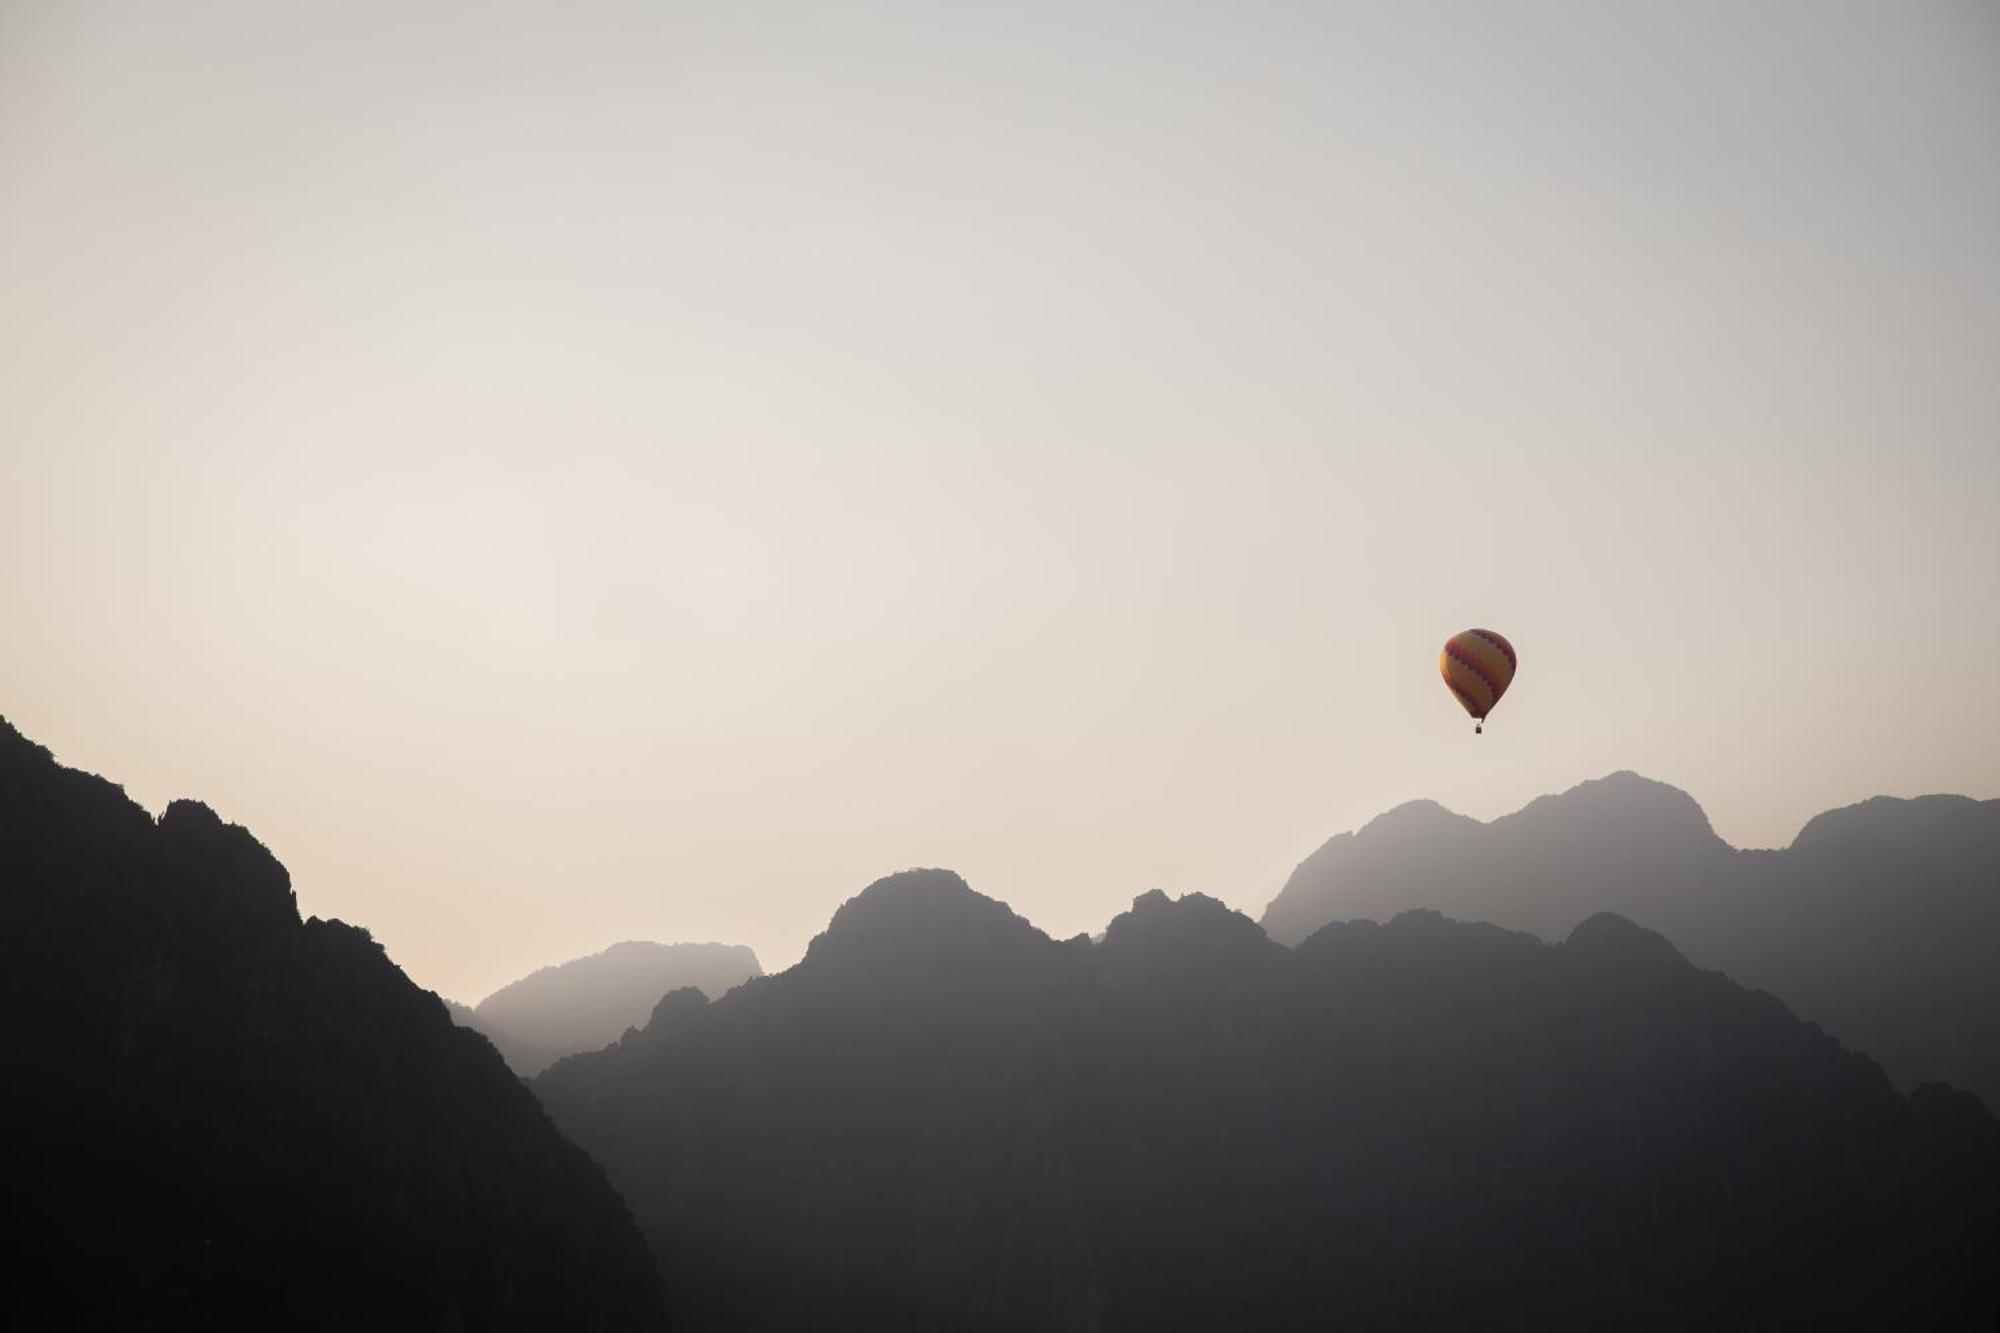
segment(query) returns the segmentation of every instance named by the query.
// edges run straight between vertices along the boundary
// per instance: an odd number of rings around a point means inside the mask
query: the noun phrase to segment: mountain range
[[[1301,1327],[1990,1328],[1999,1309],[2000,1129],[1973,1096],[1932,1085],[1904,1097],[1877,1067],[1765,996],[1691,965],[1663,938],[1610,913],[1590,916],[1559,943],[1425,912],[1319,930],[1292,950],[1213,899],[1146,894],[1095,942],[1052,939],[950,873],[933,869],[882,879],[841,908],[798,965],[710,1001],[692,989],[663,996],[646,1027],[603,1051],[565,1059],[531,1083],[564,1131],[606,1165],[660,1258],[671,1316],[685,1329],[795,1328],[1132,1330]]]
[[[8,1310],[45,1328],[168,1328],[640,1330],[663,1327],[658,1274],[629,1214],[596,1165],[566,1141],[485,1039],[452,1024],[439,998],[413,985],[362,928],[299,916],[286,871],[254,837],[194,801],[176,801],[156,820],[106,780],[67,769],[0,719],[0,1008],[11,1036],[0,1112],[0,1234],[9,1258]]]
[[[1816,816],[1784,850],[1737,850],[1718,837],[1697,802],[1678,789],[1628,773],[1618,773],[1533,802],[1516,813],[1483,824],[1424,801],[1397,807],[1356,832],[1332,838],[1298,866],[1261,921],[1275,940],[1296,944],[1330,921],[1385,920],[1418,907],[1526,931],[1554,941],[1596,912],[1615,911],[1664,934],[1694,962],[1771,993],[1851,1046],[1879,1060],[1901,1086],[1950,1081],[2000,1108],[2000,860],[2000,802],[1952,796],[1873,800]]]
[[[598,953],[538,970],[495,991],[473,1008],[451,1004],[453,1020],[487,1035],[518,1075],[530,1077],[565,1055],[599,1048],[615,1040],[630,1027],[644,1024],[661,996],[672,990],[693,986],[713,998],[763,972],[754,953],[746,946],[711,943],[664,944],[632,941],[613,945]]]
[[[540,1039],[595,1041],[682,960],[724,969],[653,999],[643,1023],[524,1082],[356,926],[300,917],[286,871],[253,836],[189,800],[152,817],[106,780],[68,769],[0,719],[0,1006],[14,1036],[0,1116],[0,1238],[14,1264],[9,1307],[57,1326],[498,1329],[1188,1329],[1301,1327],[1980,1328],[2000,1323],[2000,1128],[1974,1095],[1929,1080],[1904,1092],[1874,1063],[1768,994],[1696,965],[1727,949],[1809,998],[1824,956],[1853,958],[1857,1023],[1903,997],[1865,947],[1950,975],[1984,954],[1991,802],[1876,802],[1818,818],[1785,853],[1735,853],[1680,793],[1621,774],[1484,826],[1423,804],[1400,809],[1310,859],[1272,911],[1291,947],[1212,898],[1146,893],[1097,936],[1055,940],[946,870],[890,875],[844,904],[794,968],[728,984],[754,957],[621,946],[505,988]],[[1397,906],[1405,894],[1471,917],[1518,909],[1538,935]],[[1700,934],[1690,951],[1602,906],[1608,901]],[[1365,919],[1295,932],[1316,898]],[[1761,953],[1732,937],[1813,945]]]

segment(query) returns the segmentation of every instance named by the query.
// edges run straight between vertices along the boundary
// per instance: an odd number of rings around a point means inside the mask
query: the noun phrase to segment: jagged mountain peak
[[[1134,899],[1132,907],[1112,920],[1098,949],[1099,962],[1119,978],[1236,974],[1256,971],[1282,950],[1252,919],[1210,896],[1192,892],[1174,900],[1156,888]]]
[[[1270,948],[1273,942],[1251,918],[1211,896],[1194,891],[1172,899],[1163,891],[1155,888],[1134,898],[1131,908],[1115,917],[1106,929],[1102,943],[1106,948],[1169,947],[1182,943],[1230,941],[1261,950]]]
[[[648,1032],[664,1031],[683,1023],[706,1010],[711,1001],[698,987],[688,986],[670,991],[663,995],[652,1011],[646,1026]]]
[[[824,931],[809,943],[804,964],[824,966],[840,960],[927,970],[953,967],[971,960],[1054,944],[1051,939],[1003,903],[975,891],[957,872],[934,868],[904,870],[875,881],[837,910]]]
[[[1428,799],[1418,799],[1401,803],[1372,818],[1353,835],[1358,838],[1372,838],[1437,835],[1470,830],[1482,826],[1480,821],[1453,811],[1438,802]]]
[[[1632,971],[1689,970],[1692,966],[1667,938],[1616,913],[1607,911],[1597,913],[1578,924],[1564,941],[1563,947],[1570,955]]]
[[[171,871],[210,904],[247,921],[270,927],[298,925],[299,917],[288,871],[248,829],[226,822],[204,803],[181,798],[168,804],[158,822],[158,843]]]
[[[1583,782],[1562,792],[1538,797],[1516,812],[1493,821],[1494,826],[1530,829],[1541,834],[1553,825],[1584,825],[1595,834],[1649,839],[1681,839],[1718,850],[1725,848],[1699,803],[1684,790],[1626,769]]]

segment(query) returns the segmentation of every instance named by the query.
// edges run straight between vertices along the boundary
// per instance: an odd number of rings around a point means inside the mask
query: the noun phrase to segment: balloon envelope
[[[1440,654],[1439,665],[1444,681],[1472,717],[1483,721],[1507,690],[1515,673],[1517,658],[1512,645],[1498,633],[1484,629],[1469,629],[1449,637]]]

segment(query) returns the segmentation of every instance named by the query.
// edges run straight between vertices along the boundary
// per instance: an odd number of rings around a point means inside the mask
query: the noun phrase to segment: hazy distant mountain
[[[553,1050],[517,1039],[503,1029],[484,1020],[471,1007],[446,999],[446,1007],[453,1023],[480,1033],[487,1038],[518,1077],[531,1077],[568,1052]]]
[[[693,986],[712,998],[763,972],[753,952],[745,946],[710,943],[664,944],[626,941],[593,955],[541,969],[498,990],[470,1010],[455,1005],[459,1021],[488,1035],[518,1074],[531,1076],[565,1054],[597,1049],[619,1038],[628,1028],[644,1024],[660,998],[669,991]]]
[[[1697,803],[1675,788],[1624,772],[1531,803],[1520,811],[1485,825],[1428,801],[1411,802],[1381,815],[1356,833],[1336,835],[1300,865],[1261,919],[1269,935],[1294,945],[1330,920],[1383,919],[1420,907],[1468,920],[1486,920],[1556,939],[1596,911],[1616,911],[1664,929],[1656,914],[1668,900],[1703,910],[1722,887],[1718,877],[1735,852],[1715,834]]]
[[[670,1314],[684,1328],[958,1328],[962,1329],[1990,1327],[1997,1311],[2000,1130],[1972,1097],[1935,1087],[1904,1099],[1880,1072],[1769,998],[1692,968],[1661,938],[1612,915],[1589,918],[1561,945],[1428,914],[1324,930],[1291,951],[1212,899],[1147,894],[1096,943],[1053,940],[946,871],[913,871],[878,882],[841,909],[798,966],[709,1002],[692,990],[664,996],[646,1028],[604,1051],[566,1059],[533,1083],[561,1126],[603,1162],[663,1256]]]
[[[1486,825],[1425,801],[1398,807],[1355,833],[1337,835],[1301,864],[1262,918],[1273,938],[1295,943],[1331,920],[1388,918],[1420,907],[1558,938],[1594,912],[1613,910],[1662,932],[1697,963],[1774,994],[1848,1044],[1879,1060],[1904,1087],[1941,1079],[1969,1089],[2000,1108],[2000,818],[2000,802],[1938,795],[1911,800],[1881,798],[1815,817],[1785,851],[1737,851],[1720,840],[1689,795],[1623,772],[1535,802]]]
[[[642,1329],[660,1327],[658,1278],[630,1217],[595,1165],[566,1142],[485,1039],[454,1026],[437,997],[412,985],[362,929],[298,917],[286,870],[251,836],[195,802],[174,802],[156,822],[108,781],[65,768],[0,720],[0,1010],[8,1019],[7,1089],[0,1101],[0,1232],[10,1265],[7,1308],[49,1327]]]

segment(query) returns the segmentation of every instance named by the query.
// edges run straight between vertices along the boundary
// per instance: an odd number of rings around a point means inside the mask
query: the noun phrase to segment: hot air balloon
[[[1483,721],[1505,693],[1515,673],[1517,662],[1516,652],[1506,638],[1493,631],[1474,628],[1455,634],[1447,640],[1440,654],[1439,665],[1444,681],[1469,714],[1476,720],[1475,733],[1483,732]]]

